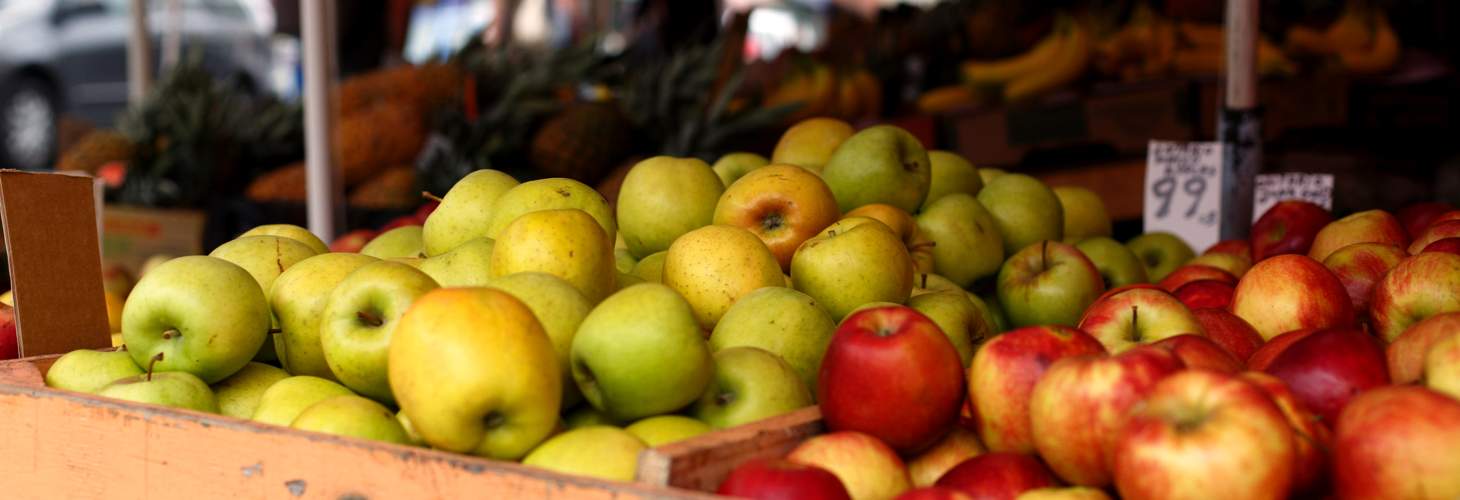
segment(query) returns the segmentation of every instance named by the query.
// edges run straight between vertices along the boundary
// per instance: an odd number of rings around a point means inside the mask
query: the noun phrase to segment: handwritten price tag
[[[1330,174],[1292,173],[1280,173],[1276,174],[1258,174],[1254,188],[1254,198],[1253,223],[1274,205],[1283,200],[1296,199],[1308,201],[1328,209],[1332,209],[1332,195],[1335,183],[1334,176]]]
[[[1164,231],[1177,235],[1195,249],[1203,249],[1219,241],[1220,228],[1223,144],[1218,142],[1183,142],[1151,141],[1149,145],[1144,194],[1144,228],[1145,232]]]

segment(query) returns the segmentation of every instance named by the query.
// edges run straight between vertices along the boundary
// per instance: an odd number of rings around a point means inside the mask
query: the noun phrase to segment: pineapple
[[[416,184],[416,175],[413,165],[401,165],[386,169],[379,175],[363,183],[348,194],[348,204],[352,206],[375,209],[408,209],[420,204],[421,200],[420,190]]]
[[[133,153],[133,144],[121,133],[111,130],[97,130],[87,134],[76,144],[67,150],[58,161],[57,169],[64,171],[82,171],[93,174],[103,165],[112,162],[124,162],[130,159]]]
[[[375,176],[388,167],[412,162],[420,152],[426,140],[423,119],[417,107],[409,103],[394,101],[381,101],[368,108],[344,117],[334,130],[335,161],[342,174],[341,178],[346,186],[353,187]]]
[[[547,121],[537,132],[532,141],[530,157],[534,166],[549,176],[571,178],[591,184],[597,181],[630,151],[632,138],[630,124],[614,103],[579,103],[571,105]]]
[[[306,175],[304,163],[299,162],[265,173],[254,180],[247,188],[246,195],[248,199],[259,202],[293,202],[302,203],[307,199],[306,186]]]

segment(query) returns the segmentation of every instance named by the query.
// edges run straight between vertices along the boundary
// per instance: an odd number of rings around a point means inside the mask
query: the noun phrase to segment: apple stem
[[[180,337],[181,335],[180,331],[174,328],[170,328],[163,331],[162,334],[162,338],[165,340],[169,340],[175,337]]]
[[[1041,242],[1041,269],[1048,269],[1047,260],[1047,251],[1049,240],[1045,240]]]
[[[1140,337],[1139,329],[1137,328],[1138,312],[1138,305],[1132,305],[1131,308],[1132,315],[1131,318],[1131,329],[1133,334],[1136,335],[1138,342],[1140,340],[1139,335]]]
[[[154,367],[157,362],[164,359],[164,352],[157,352],[149,361],[147,368],[147,372],[146,381],[152,381],[152,376],[154,372]]]
[[[428,191],[422,191],[421,194],[423,198],[430,200],[435,201],[439,203],[443,201],[443,199],[433,194]]]
[[[270,335],[273,335],[278,334],[283,332],[280,328],[270,328],[266,333]]]
[[[926,289],[927,287],[927,273],[922,273],[921,276],[921,283],[920,288],[922,288]]]
[[[717,394],[715,399],[718,406],[723,406],[728,404],[734,400],[734,394],[726,392],[721,393]]]
[[[362,311],[357,312],[357,317],[368,326],[373,327],[380,327],[383,323],[383,319],[378,315],[369,311]]]

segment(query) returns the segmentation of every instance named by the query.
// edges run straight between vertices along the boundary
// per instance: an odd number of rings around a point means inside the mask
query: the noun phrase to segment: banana
[[[1204,46],[1177,51],[1172,62],[1172,69],[1181,75],[1194,76],[1210,76],[1222,74],[1225,66],[1225,52],[1222,46]],[[1271,76],[1290,75],[1295,72],[1295,68],[1276,46],[1261,37],[1258,42],[1256,67],[1259,76]]]
[[[1003,89],[1003,96],[1006,101],[1020,101],[1043,93],[1069,83],[1082,75],[1090,62],[1092,49],[1088,33],[1076,23],[1071,23],[1071,27],[1065,36],[1056,55],[1037,71],[1026,74],[1008,82]]]
[[[1303,26],[1295,26],[1288,30],[1285,40],[1285,48],[1290,52],[1302,55],[1316,55],[1323,56],[1333,54],[1335,50],[1332,43],[1324,32]]]
[[[1073,22],[1061,18],[1054,30],[1031,49],[1019,55],[996,61],[971,61],[963,63],[961,68],[965,83],[976,85],[1002,84],[1031,73],[1044,69],[1054,57],[1060,54],[1062,44]]]
[[[1396,34],[1385,16],[1381,14],[1375,18],[1375,31],[1373,35],[1373,41],[1370,46],[1354,50],[1345,50],[1338,52],[1339,59],[1343,66],[1350,74],[1361,75],[1371,75],[1384,72],[1390,69],[1397,63],[1400,52],[1400,44]]]
[[[838,95],[835,116],[845,120],[855,120],[861,116],[864,111],[858,87],[853,74],[844,74],[839,76],[837,86]]]
[[[1222,25],[1203,24],[1197,23],[1183,22],[1178,25],[1178,30],[1183,41],[1193,46],[1200,47],[1222,47],[1224,43],[1224,29]]]
[[[949,85],[928,90],[920,95],[917,99],[916,104],[917,109],[927,114],[937,114],[976,104],[980,100],[978,95],[971,87],[964,85]]]
[[[861,117],[870,118],[877,118],[881,116],[882,102],[882,87],[880,81],[868,71],[864,69],[855,73],[852,78],[857,87],[863,103],[863,113]]]
[[[1367,47],[1373,42],[1373,15],[1356,0],[1349,0],[1339,18],[1326,29],[1324,34],[1334,49],[1339,52],[1357,50]]]

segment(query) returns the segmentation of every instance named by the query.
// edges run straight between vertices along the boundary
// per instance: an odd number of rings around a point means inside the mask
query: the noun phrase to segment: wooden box
[[[521,465],[432,450],[294,430],[217,415],[122,401],[44,387],[43,377],[56,355],[0,362],[0,420],[4,426],[0,447],[0,477],[6,478],[4,498],[318,498],[343,499],[388,498],[711,498],[703,493],[660,486],[615,482],[558,474]]]

